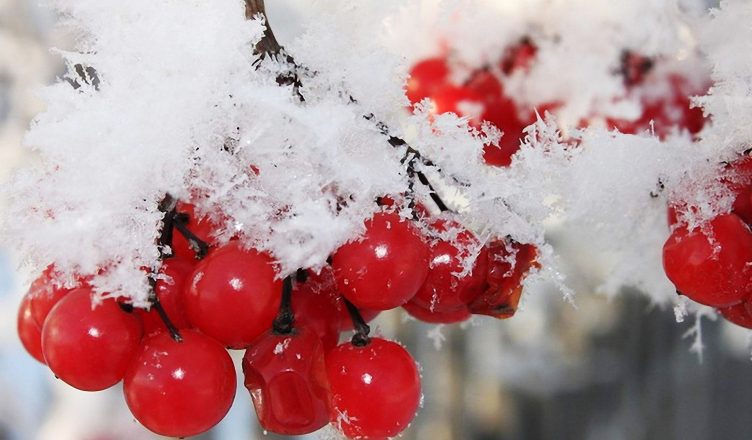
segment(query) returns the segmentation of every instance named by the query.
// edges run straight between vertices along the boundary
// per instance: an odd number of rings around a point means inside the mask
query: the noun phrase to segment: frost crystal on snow
[[[281,42],[298,65],[299,87],[279,86],[277,76],[293,68],[282,59],[254,56],[254,47],[265,31],[263,19],[245,20],[242,2],[234,0],[200,1],[136,0],[132,2],[52,0],[61,15],[61,24],[77,39],[74,47],[55,49],[68,65],[68,74],[41,93],[48,107],[33,122],[24,142],[39,154],[38,163],[17,173],[4,191],[9,203],[2,231],[31,267],[40,269],[54,261],[63,276],[93,275],[92,284],[99,294],[131,297],[136,305],[145,305],[149,288],[146,269],[160,266],[158,239],[163,215],[156,206],[166,193],[195,205],[196,212],[216,224],[215,238],[220,245],[233,238],[274,255],[282,277],[300,268],[320,268],[339,246],[358,237],[377,208],[375,198],[404,193],[409,186],[405,161],[419,153],[428,162],[414,161],[416,170],[425,174],[465,227],[473,231],[481,244],[502,237],[537,245],[542,268],[536,275],[553,281],[570,301],[575,292],[566,281],[585,271],[599,279],[597,291],[613,295],[627,285],[647,293],[655,303],[674,302],[674,289],[661,270],[661,246],[668,234],[665,211],[667,201],[681,199],[698,208],[677,214],[693,226],[729,209],[731,197],[716,183],[722,160],[732,159],[752,142],[749,60],[741,56],[752,34],[748,25],[752,7],[743,1],[726,1],[707,18],[700,0],[639,1],[594,8],[589,0],[537,0],[500,4],[471,0],[464,5],[440,0],[350,4],[335,14],[321,13],[294,40]],[[410,65],[422,58],[446,54],[460,81],[527,35],[537,43],[538,57],[528,70],[511,74],[503,86],[510,96],[533,109],[560,102],[529,127],[510,168],[487,167],[482,160],[483,145],[506,135],[488,125],[471,127],[468,117],[434,113],[426,101],[409,114],[403,88]],[[702,84],[711,71],[714,85],[709,95],[695,99],[713,119],[695,140],[677,129],[660,139],[648,132],[631,135],[605,130],[607,118],[636,118],[642,109],[639,94],[629,94],[616,70],[624,49],[662,60],[657,75],[681,74],[689,84]],[[435,212],[426,187],[415,185],[416,198]],[[656,81],[642,92],[642,97],[666,90],[667,81]],[[478,249],[468,249],[461,276],[470,270]],[[403,139],[412,149],[390,143],[390,135]]]

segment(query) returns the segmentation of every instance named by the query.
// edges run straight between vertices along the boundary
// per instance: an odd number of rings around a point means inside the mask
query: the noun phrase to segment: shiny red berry
[[[141,322],[134,314],[123,311],[115,299],[105,299],[98,304],[92,305],[93,292],[91,288],[83,287],[69,292],[49,313],[42,331],[42,346],[44,357],[53,373],[63,381],[76,388],[86,391],[97,391],[105,389],[117,383],[122,379],[126,369],[135,356],[142,336]]]
[[[449,69],[444,58],[430,58],[417,63],[411,70],[406,87],[406,94],[410,102],[414,104],[433,94],[435,90],[443,85],[448,81]]]
[[[318,336],[311,330],[296,323],[295,329],[289,334],[275,334],[269,331],[256,340],[246,352],[243,361],[243,369],[245,376],[245,385],[251,395],[259,421],[263,429],[280,434],[291,435],[299,435],[316,431],[329,422],[329,387],[324,364],[324,349]]]
[[[30,296],[26,295],[22,300],[17,315],[17,333],[22,344],[28,353],[37,360],[44,364],[46,363],[42,352],[41,339],[41,330],[32,316],[30,305]]]
[[[503,87],[501,83],[493,73],[487,69],[483,69],[473,74],[465,85],[468,88],[479,95],[485,102],[494,102],[502,96],[503,92]]]
[[[744,222],[735,214],[724,214],[715,218],[705,225],[689,231],[685,226],[676,227],[663,246],[663,265],[666,274],[680,292],[697,302],[714,307],[725,307],[737,304],[747,298],[752,290],[752,269],[749,264],[752,260],[752,233]]]
[[[487,105],[482,95],[469,88],[450,85],[446,85],[437,90],[431,97],[434,107],[434,114],[454,113],[459,116],[469,118],[468,123],[474,127],[481,127],[483,113],[486,111]]]
[[[381,310],[388,310],[402,305],[414,296],[424,281],[428,272],[429,250],[418,230],[396,213],[376,213],[373,218],[366,221],[366,233],[358,240],[350,242],[340,247],[333,256],[332,264],[339,291],[358,308]]]
[[[526,244],[515,242],[507,242],[503,240],[495,240],[487,244],[488,254],[488,263],[484,290],[470,303],[469,308],[473,314],[481,314],[503,319],[509,318],[515,314],[522,294],[523,282],[531,271],[540,267],[537,261],[537,247],[532,244]]]
[[[242,248],[239,242],[231,242],[214,251],[199,263],[189,278],[185,293],[184,303],[186,314],[191,325],[228,347],[238,349],[244,348],[270,327],[277,313],[281,298],[281,280],[277,279],[273,260],[267,253]]]
[[[161,332],[148,337],[128,369],[124,381],[124,393],[127,404],[136,419],[150,430],[158,434],[171,437],[186,437],[201,434],[220,422],[229,410],[234,399],[236,387],[236,376],[232,360],[226,351],[218,342],[196,331],[185,329],[181,331],[182,342],[176,342],[167,333]]]
[[[405,429],[415,416],[421,397],[420,378],[417,366],[411,355],[400,344],[379,338],[371,338],[369,343],[364,346],[356,346],[348,342],[326,353],[326,370],[331,389],[331,422],[340,429],[347,437],[355,439],[366,439],[392,437],[397,435]]]
[[[467,308],[467,304],[473,300],[483,289],[488,265],[487,258],[487,249],[482,247],[474,235],[455,221],[441,219],[430,223],[429,228],[438,236],[430,242],[430,259],[428,275],[424,283],[410,302],[424,309],[434,312],[445,313]]]
[[[402,306],[409,315],[423,322],[439,324],[447,324],[461,322],[470,318],[471,314],[467,307],[448,312],[433,311],[426,307],[416,304],[411,301]]]
[[[748,224],[752,223],[752,157],[748,156],[744,156],[729,164],[724,171],[722,182],[731,190],[734,195],[734,201],[732,207],[732,212],[737,215]]]

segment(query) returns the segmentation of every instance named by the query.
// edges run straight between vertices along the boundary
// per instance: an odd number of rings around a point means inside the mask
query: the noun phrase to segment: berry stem
[[[159,210],[165,213],[162,223],[162,228],[158,243],[159,245],[160,259],[169,258],[175,256],[171,248],[173,239],[175,208],[177,201],[168,192],[159,204]],[[170,248],[170,253],[166,252],[166,248]]]
[[[207,255],[209,248],[208,244],[197,236],[187,227],[187,223],[189,220],[189,214],[173,211],[172,220],[172,225],[189,243],[192,249],[195,253],[196,259],[202,259]]]
[[[291,304],[292,284],[292,277],[288,275],[288,276],[284,278],[282,288],[282,293],[279,311],[273,322],[273,333],[279,335],[285,335],[289,334],[293,331],[295,319]]]
[[[150,289],[149,296],[149,301],[151,305],[157,312],[161,320],[167,329],[170,335],[173,340],[180,343],[183,339],[179,331],[170,319],[160,302],[155,290],[156,280],[149,276]]]
[[[343,296],[341,296],[343,301],[351,318],[356,333],[352,336],[351,343],[356,346],[361,347],[367,345],[370,341],[369,335],[370,331],[370,326],[366,324],[366,323],[356,306]]]
[[[264,0],[245,0],[245,13],[246,19],[250,20],[260,14],[264,19],[266,23],[264,34],[261,40],[257,44],[255,48],[255,53],[263,56],[264,54],[273,55],[280,53],[283,49],[277,41],[269,24],[265,9]]]
[[[427,177],[423,172],[416,170],[416,161],[423,159],[417,151],[408,146],[403,157],[402,162],[408,161],[406,170],[409,179],[408,186],[409,207],[413,213],[413,217],[417,220],[417,215],[414,209],[415,207],[415,202],[414,185],[416,176],[420,182],[429,189],[429,195],[437,207],[442,212],[450,211],[450,210],[443,201]]]
[[[295,276],[295,281],[299,283],[304,283],[307,281],[308,277],[308,273],[303,269],[297,269]]]

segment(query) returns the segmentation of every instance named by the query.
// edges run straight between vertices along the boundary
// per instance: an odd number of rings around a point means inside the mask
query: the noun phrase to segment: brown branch
[[[259,56],[257,64],[267,57],[277,60],[281,59],[289,65],[289,70],[278,73],[276,80],[277,84],[281,86],[293,86],[293,92],[302,103],[306,100],[300,91],[302,84],[298,72],[305,69],[296,63],[292,56],[286,53],[275,37],[267,16],[265,10],[264,0],[245,0],[245,13],[246,19],[252,19],[260,15],[263,18],[265,25],[264,35],[254,48],[254,54]]]
[[[245,17],[249,20],[254,18],[258,15],[260,15],[264,18],[265,26],[264,37],[256,44],[255,53],[262,56],[266,54],[273,55],[280,53],[283,49],[276,39],[270,25],[266,14],[264,0],[245,0]]]

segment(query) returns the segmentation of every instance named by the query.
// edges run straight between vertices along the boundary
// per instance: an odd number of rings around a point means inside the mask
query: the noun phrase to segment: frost
[[[714,321],[717,317],[715,311],[711,308],[700,306],[695,313],[695,317],[694,324],[683,334],[683,338],[692,340],[690,347],[690,351],[696,354],[700,363],[702,363],[703,359],[705,346],[702,340],[702,318],[706,318]]]
[[[277,343],[273,351],[273,354],[278,355],[284,353],[287,349],[288,348],[291,341],[291,338],[286,338],[281,342]]]
[[[433,346],[437,351],[442,348],[443,344],[446,340],[446,336],[442,332],[444,324],[438,324],[433,326],[429,331],[428,329],[426,336],[433,341]]]
[[[163,216],[156,206],[166,193],[192,203],[218,226],[215,239],[221,244],[233,238],[274,255],[281,277],[300,268],[320,269],[339,246],[362,235],[365,221],[377,210],[376,197],[405,193],[409,179],[405,163],[418,153],[427,160],[414,162],[456,214],[451,217],[476,235],[476,246],[463,245],[462,277],[469,273],[483,243],[502,237],[537,245],[542,268],[526,279],[528,289],[551,281],[571,304],[580,278],[589,277],[599,292],[612,296],[628,285],[646,293],[656,303],[675,302],[674,289],[661,270],[661,247],[668,234],[665,211],[668,200],[683,200],[698,209],[679,209],[677,215],[695,226],[730,208],[731,194],[717,183],[723,160],[732,160],[752,142],[751,62],[742,57],[752,36],[752,7],[743,1],[726,1],[707,18],[701,0],[637,1],[597,8],[590,0],[470,1],[414,0],[403,2],[361,2],[319,11],[294,38],[282,42],[298,64],[299,87],[279,86],[276,76],[290,72],[291,65],[273,57],[256,58],[252,50],[264,31],[263,19],[245,20],[242,1],[228,0],[212,2],[51,0],[61,15],[61,24],[76,40],[75,46],[55,49],[68,66],[68,74],[41,92],[48,108],[35,119],[24,142],[39,155],[39,164],[17,172],[4,191],[8,204],[2,229],[3,240],[15,245],[28,267],[39,270],[54,261],[64,279],[88,274],[100,296],[129,296],[136,305],[146,305],[149,271],[159,266],[158,238]],[[479,109],[464,108],[465,117],[433,113],[426,100],[409,115],[403,90],[411,64],[427,56],[446,55],[460,81],[479,67],[489,65],[525,35],[535,40],[539,53],[529,70],[505,77],[505,91],[532,109],[560,103],[554,111],[541,111],[509,168],[490,168],[482,162],[483,145],[506,135],[488,126],[472,128],[467,116]],[[606,118],[634,119],[641,113],[641,99],[669,90],[668,75],[681,74],[689,85],[703,84],[710,69],[714,85],[709,95],[695,99],[713,119],[696,140],[676,129],[660,139],[650,132],[630,135],[604,129]],[[637,92],[629,92],[615,70],[624,49],[661,59],[656,80]],[[426,186],[415,184],[416,199],[436,214]],[[96,82],[91,74],[77,75],[76,64],[96,68]],[[391,135],[403,139],[413,150],[389,143]],[[441,236],[460,246],[456,230]]]
[[[688,315],[687,306],[687,300],[683,298],[677,302],[674,307],[674,311],[675,317],[677,323],[681,323],[685,320]]]

